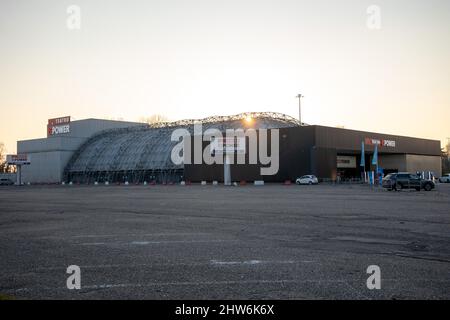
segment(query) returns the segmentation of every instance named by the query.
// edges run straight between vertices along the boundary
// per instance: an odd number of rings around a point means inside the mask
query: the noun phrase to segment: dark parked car
[[[13,181],[7,178],[0,178],[0,185],[13,185],[14,183]]]
[[[450,174],[444,174],[443,176],[439,178],[439,182],[444,183],[450,183]]]
[[[427,191],[431,191],[436,186],[432,180],[423,179],[419,176],[415,174],[407,173],[393,173],[387,175],[382,181],[382,186],[390,190],[397,190],[413,188],[419,191],[423,189]]]

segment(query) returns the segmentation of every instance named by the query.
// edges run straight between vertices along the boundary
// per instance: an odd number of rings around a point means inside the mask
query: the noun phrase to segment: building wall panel
[[[406,171],[411,172],[415,172],[419,171],[420,172],[424,171],[426,172],[430,171],[434,173],[437,177],[440,177],[442,173],[442,169],[441,158],[436,156],[411,155],[409,153],[406,157]]]

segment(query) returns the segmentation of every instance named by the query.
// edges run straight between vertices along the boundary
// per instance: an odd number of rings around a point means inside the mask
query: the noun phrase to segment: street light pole
[[[305,97],[301,94],[299,94],[296,96],[299,100],[299,118],[300,126],[302,126],[302,122],[301,107],[301,98],[303,98]]]

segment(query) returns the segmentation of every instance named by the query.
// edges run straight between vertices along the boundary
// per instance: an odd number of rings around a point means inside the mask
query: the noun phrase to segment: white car
[[[439,182],[444,183],[450,183],[450,174],[446,174],[444,175],[439,178]]]
[[[318,180],[316,176],[312,175],[306,175],[301,177],[297,179],[296,180],[296,184],[301,185],[309,185],[318,184]]]

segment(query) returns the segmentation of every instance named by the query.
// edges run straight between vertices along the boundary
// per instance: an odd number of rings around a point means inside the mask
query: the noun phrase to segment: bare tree
[[[449,159],[450,161],[450,138],[446,138],[448,139],[448,142],[446,146],[446,150],[447,156]]]
[[[153,124],[157,123],[166,122],[168,121],[168,118],[166,116],[158,114],[155,114],[148,117],[142,117],[138,120],[141,122],[149,124]]]
[[[6,153],[7,151],[5,146],[3,142],[0,142],[0,173],[13,173],[17,172],[17,170],[16,166],[8,165],[6,161]]]
[[[0,142],[0,173],[4,173],[7,172],[8,167],[6,163],[6,149],[3,142]]]
[[[450,173],[450,142],[448,145],[447,143],[446,149],[442,148],[441,150],[441,154],[442,172],[443,174]]]

